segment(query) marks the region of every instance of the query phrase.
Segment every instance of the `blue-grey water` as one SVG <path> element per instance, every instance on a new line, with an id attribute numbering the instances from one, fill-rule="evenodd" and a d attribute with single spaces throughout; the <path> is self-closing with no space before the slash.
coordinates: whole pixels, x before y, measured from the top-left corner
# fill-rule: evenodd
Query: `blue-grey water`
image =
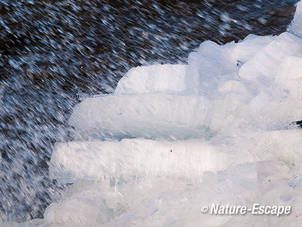
<path id="1" fill-rule="evenodd" d="M 45 209 L 51 202 L 51 198 L 62 191 L 66 187 L 48 178 L 48 165 L 55 142 L 71 140 L 73 133 L 67 122 L 73 106 L 83 97 L 88 95 L 111 92 L 123 74 L 132 67 L 147 64 L 184 62 L 188 53 L 203 41 L 209 39 L 219 43 L 239 40 L 252 33 L 260 35 L 281 34 L 293 18 L 296 0 L 224 0 L 183 1 L 117 0 L 113 1 L 105 0 L 84 1 L 80 0 L 0 0 L 0 175 L 0 220 L 9 221 L 23 221 L 27 219 L 42 217 Z"/>

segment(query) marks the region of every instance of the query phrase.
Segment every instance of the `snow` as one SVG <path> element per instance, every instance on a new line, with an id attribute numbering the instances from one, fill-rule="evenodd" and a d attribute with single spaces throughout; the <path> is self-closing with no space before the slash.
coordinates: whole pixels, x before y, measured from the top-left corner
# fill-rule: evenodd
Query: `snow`
<path id="1" fill-rule="evenodd" d="M 120 81 L 114 93 L 85 99 L 75 107 L 69 123 L 76 129 L 77 136 L 74 141 L 56 144 L 51 160 L 50 173 L 53 178 L 65 183 L 72 183 L 63 196 L 52 203 L 45 213 L 45 219 L 40 222 L 49 226 L 202 226 L 297 226 L 302 217 L 302 131 L 291 126 L 291 122 L 302 119 L 301 84 L 302 72 L 301 68 L 302 62 L 302 3 L 299 2 L 295 18 L 288 31 L 278 36 L 270 36 L 262 37 L 251 35 L 238 43 L 233 42 L 221 46 L 209 41 L 203 42 L 200 47 L 189 55 L 187 65 L 155 65 L 138 67 L 130 70 Z M 215 216 L 201 213 L 200 208 L 213 203 L 243 205 L 249 206 L 254 203 L 269 205 L 292 205 L 292 215 L 278 217 L 272 216 Z"/>

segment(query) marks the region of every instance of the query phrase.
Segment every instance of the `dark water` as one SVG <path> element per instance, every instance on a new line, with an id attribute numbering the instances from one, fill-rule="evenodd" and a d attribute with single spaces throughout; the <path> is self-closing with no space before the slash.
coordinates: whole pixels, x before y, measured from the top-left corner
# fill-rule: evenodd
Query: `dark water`
<path id="1" fill-rule="evenodd" d="M 96 0 L 92 1 L 74 0 L 63 1 L 53 0 L 0 0 L 0 160 L 0 220 L 8 221 L 22 221 L 26 219 L 42 217 L 45 209 L 51 202 L 51 198 L 61 191 L 65 187 L 48 178 L 48 165 L 55 142 L 66 141 L 72 137 L 72 131 L 67 124 L 72 108 L 82 97 L 93 94 L 111 92 L 122 75 L 133 66 L 155 63 L 171 63 L 184 62 L 187 55 L 203 41 L 210 39 L 220 43 L 241 39 L 250 33 L 262 35 L 282 33 L 291 21 L 297 0 L 242 0 L 166 1 L 134 0 L 122 1 Z"/>

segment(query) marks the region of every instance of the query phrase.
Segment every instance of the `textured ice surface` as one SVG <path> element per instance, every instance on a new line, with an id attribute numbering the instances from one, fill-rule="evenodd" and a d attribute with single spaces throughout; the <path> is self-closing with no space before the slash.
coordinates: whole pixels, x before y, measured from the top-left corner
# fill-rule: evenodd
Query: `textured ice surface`
<path id="1" fill-rule="evenodd" d="M 297 34 L 301 33 L 301 2 L 293 23 L 288 32 L 276 37 L 259 37 L 252 35 L 238 43 L 231 43 L 221 46 L 209 41 L 202 43 L 200 47 L 189 56 L 188 65 L 156 65 L 136 68 L 129 71 L 125 77 L 121 80 L 113 94 L 85 99 L 75 108 L 70 121 L 80 135 L 79 140 L 57 145 L 52 156 L 50 174 L 57 180 L 73 184 L 60 199 L 49 207 L 42 222 L 48 226 L 283 226 L 297 226 L 302 220 L 302 131 L 289 127 L 290 122 L 302 119 L 301 89 L 302 41 Z M 214 216 L 202 214 L 200 209 L 213 203 L 249 205 L 256 203 L 267 205 L 293 205 L 292 215 L 282 217 L 266 216 Z"/>
<path id="2" fill-rule="evenodd" d="M 245 64 L 241 68 L 239 72 L 240 77 L 244 79 L 251 80 L 257 80 L 257 82 L 262 83 L 266 85 L 270 84 L 272 80 L 278 71 L 281 63 L 285 60 L 286 57 L 292 56 L 301 55 L 302 49 L 302 40 L 296 36 L 287 32 L 286 32 L 275 38 L 272 42 L 267 45 L 256 54 Z"/>
<path id="3" fill-rule="evenodd" d="M 118 95 L 125 94 L 129 94 L 148 93 L 152 92 L 154 93 L 158 92 L 173 93 L 180 92 L 185 90 L 185 85 L 184 81 L 185 79 L 185 75 L 186 65 L 170 65 L 161 65 L 143 66 L 131 69 L 119 82 L 115 90 L 114 94 Z"/>
<path id="4" fill-rule="evenodd" d="M 63 199 L 51 205 L 44 216 L 50 226 L 159 226 L 201 226 L 221 226 L 285 226 L 294 226 L 301 221 L 301 184 L 292 170 L 285 163 L 278 161 L 266 161 L 262 162 L 244 163 L 240 165 L 236 165 L 223 171 L 209 171 L 204 174 L 201 184 L 187 179 L 171 177 L 157 177 L 151 176 L 147 178 L 121 182 L 108 182 L 78 181 L 67 191 Z M 241 204 L 250 205 L 255 202 L 265 204 L 294 205 L 294 209 L 292 215 L 278 218 L 269 216 L 236 216 L 213 216 L 201 214 L 200 208 L 212 203 L 229 204 Z"/>
<path id="5" fill-rule="evenodd" d="M 121 96 L 113 95 L 86 99 L 80 105 L 76 107 L 70 121 L 80 132 L 86 133 L 93 137 L 112 137 L 116 138 L 131 137 L 135 137 L 154 138 L 158 137 L 181 138 L 199 137 L 205 133 L 205 120 L 207 109 L 207 100 L 201 96 L 190 96 L 163 94 L 140 94 L 136 95 L 125 95 Z M 181 106 L 186 107 L 180 109 Z"/>
<path id="6" fill-rule="evenodd" d="M 164 177 L 165 176 L 182 177 L 196 180 L 200 179 L 205 171 L 213 171 L 222 170 L 237 163 L 252 161 L 251 154 L 244 152 L 235 152 L 231 150 L 227 150 L 222 147 L 210 145 L 199 140 L 191 140 L 170 142 L 168 141 L 157 141 L 141 139 L 125 139 L 119 142 L 109 141 L 101 142 L 73 142 L 65 144 L 58 144 L 55 152 L 52 157 L 52 163 L 60 166 L 60 169 L 52 169 L 52 175 L 57 178 L 62 174 L 60 180 L 69 179 L 100 179 L 113 177 L 127 179 L 154 176 Z"/>
<path id="7" fill-rule="evenodd" d="M 238 43 L 231 43 L 221 46 L 209 41 L 202 43 L 199 49 L 189 55 L 188 66 L 178 66 L 164 65 L 141 67 L 132 70 L 120 82 L 114 94 L 86 99 L 75 108 L 70 122 L 83 136 L 87 135 L 96 138 L 133 138 L 140 137 L 147 138 L 184 139 L 196 137 L 202 137 L 209 138 L 217 134 L 231 134 L 235 131 L 240 132 L 249 130 L 282 128 L 291 121 L 302 119 L 302 103 L 299 101 L 301 74 L 302 39 L 290 33 L 286 32 L 277 37 L 263 37 L 249 36 L 244 40 Z M 175 80 L 175 86 L 168 90 L 168 84 L 172 84 Z M 150 82 L 153 76 L 156 82 Z M 163 85 L 159 84 L 163 77 Z M 142 80 L 139 79 L 141 74 Z"/>
<path id="8" fill-rule="evenodd" d="M 302 5 L 300 2 L 297 6 L 295 15 L 294 19 L 289 27 L 289 31 L 299 36 L 300 37 L 302 37 Z"/>

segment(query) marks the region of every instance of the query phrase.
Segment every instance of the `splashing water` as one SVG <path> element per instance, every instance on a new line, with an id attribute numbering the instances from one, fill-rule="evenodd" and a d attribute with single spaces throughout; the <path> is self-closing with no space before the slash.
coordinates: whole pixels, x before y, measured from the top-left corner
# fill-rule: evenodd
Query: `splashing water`
<path id="1" fill-rule="evenodd" d="M 276 34 L 283 32 L 292 18 L 295 1 L 231 1 L 176 2 L 166 3 L 155 1 L 152 5 L 147 1 L 95 1 L 91 2 L 83 1 L 10 1 L 2 0 L 0 6 L 0 93 L 1 97 L 0 122 L 0 167 L 0 219 L 7 221 L 21 221 L 34 218 L 42 218 L 46 207 L 65 189 L 65 183 L 49 178 L 49 163 L 53 150 L 58 153 L 55 143 L 73 140 L 80 134 L 80 139 L 117 139 L 137 137 L 144 137 L 150 139 L 185 139 L 203 137 L 206 141 L 216 136 L 229 127 L 233 120 L 228 118 L 222 126 L 217 106 L 221 105 L 218 97 L 212 97 L 215 102 L 208 110 L 211 99 L 191 93 L 192 100 L 184 90 L 192 85 L 196 93 L 199 87 L 182 80 L 188 79 L 182 72 L 192 74 L 186 66 L 156 67 L 146 77 L 151 80 L 142 91 L 151 94 L 137 96 L 142 103 L 153 101 L 154 108 L 147 109 L 129 97 L 125 93 L 138 93 L 143 88 L 126 83 L 140 83 L 141 78 L 129 75 L 129 80 L 121 83 L 114 93 L 124 96 L 120 99 L 112 95 L 120 104 L 118 111 L 109 97 L 103 100 L 106 111 L 101 113 L 107 118 L 112 113 L 109 119 L 125 121 L 116 114 L 121 112 L 126 114 L 132 127 L 118 123 L 114 129 L 111 123 L 101 130 L 84 128 L 74 130 L 70 128 L 67 121 L 75 104 L 88 95 L 113 92 L 115 86 L 124 73 L 132 67 L 154 63 L 187 63 L 186 56 L 203 41 L 210 39 L 221 44 L 229 41 L 242 39 L 252 32 L 259 35 Z M 299 119 L 299 110 L 296 106 L 293 112 L 283 118 L 272 117 L 271 121 L 278 125 L 268 124 L 269 130 L 285 122 Z M 268 38 L 253 42 L 250 37 L 244 43 L 243 50 L 250 41 L 252 50 L 256 42 L 260 49 L 272 41 Z M 212 80 L 208 90 L 214 89 L 214 95 L 222 75 L 210 70 L 208 76 L 216 74 L 217 81 Z M 224 50 L 213 44 L 209 44 L 214 51 L 213 60 L 218 57 L 224 60 Z M 198 62 L 194 63 L 194 53 L 188 59 L 189 69 L 198 69 Z M 219 70 L 234 73 L 233 62 L 229 62 Z M 222 91 L 246 85 L 236 83 L 223 86 Z M 236 94 L 228 99 L 233 103 L 232 108 L 241 105 L 242 100 L 236 104 Z M 108 214 L 100 219 L 109 221 L 116 213 L 107 210 Z M 257 98 L 268 100 L 276 94 L 265 94 Z M 195 149 L 193 164 L 202 157 Z M 131 109 L 124 108 L 126 104 L 133 105 L 133 110 L 138 111 L 134 116 Z M 184 109 L 179 111 L 179 105 L 187 105 L 190 116 Z M 217 114 L 203 119 L 203 112 Z M 204 169 L 215 170 L 215 165 L 206 165 Z M 142 116 L 141 124 L 137 124 L 136 116 Z M 240 64 L 252 56 L 250 52 L 248 57 L 240 59 Z M 288 59 L 288 65 L 296 65 L 295 61 Z M 146 117 L 152 119 L 153 125 L 145 121 Z M 171 166 L 177 174 L 183 171 Z M 299 31 L 295 23 L 291 30 Z M 222 116 L 232 109 L 225 108 Z M 177 77 L 177 81 L 169 75 L 173 73 Z M 154 153 L 155 161 L 161 153 Z M 178 165 L 178 158 L 170 165 Z M 123 208 L 119 211 L 120 215 L 127 210 Z M 201 48 L 209 49 L 205 42 Z M 107 123 L 102 118 L 98 124 Z M 221 163 L 221 169 L 226 168 L 225 163 Z M 74 112 L 72 119 L 79 119 Z M 160 78 L 152 78 L 154 74 L 158 74 Z M 254 107 L 260 102 L 254 99 Z M 161 81 L 163 76 L 167 76 L 165 82 Z M 234 89 L 240 92 L 245 87 Z M 193 80 L 199 80 L 197 73 Z M 162 106 L 156 106 L 161 99 Z M 174 98 L 174 106 L 169 106 Z M 284 78 L 280 73 L 281 84 Z M 255 128 L 262 124 L 258 121 Z M 182 92 L 182 96 L 173 94 Z M 165 168 L 161 166 L 159 173 Z M 246 126 L 241 120 L 240 125 Z M 284 65 L 285 72 L 288 66 Z"/>
<path id="2" fill-rule="evenodd" d="M 299 129 L 287 127 L 293 120 L 301 119 L 301 81 L 302 45 L 300 16 L 301 18 L 301 2 L 289 31 L 276 36 L 263 37 L 251 35 L 238 43 L 219 45 L 209 41 L 203 42 L 200 47 L 190 54 L 186 65 L 156 65 L 139 67 L 131 70 L 120 80 L 114 93 L 85 99 L 75 107 L 69 122 L 75 129 L 73 141 L 57 144 L 51 158 L 50 176 L 63 184 L 72 184 L 59 199 L 47 208 L 44 220 L 35 220 L 32 225 L 45 224 L 51 226 L 201 226 L 295 226 L 301 222 L 301 157 L 302 133 Z M 214 216 L 202 214 L 200 209 L 213 203 L 250 205 L 256 203 L 271 205 L 291 205 L 293 209 L 291 215 L 279 217 L 271 216 Z"/>

